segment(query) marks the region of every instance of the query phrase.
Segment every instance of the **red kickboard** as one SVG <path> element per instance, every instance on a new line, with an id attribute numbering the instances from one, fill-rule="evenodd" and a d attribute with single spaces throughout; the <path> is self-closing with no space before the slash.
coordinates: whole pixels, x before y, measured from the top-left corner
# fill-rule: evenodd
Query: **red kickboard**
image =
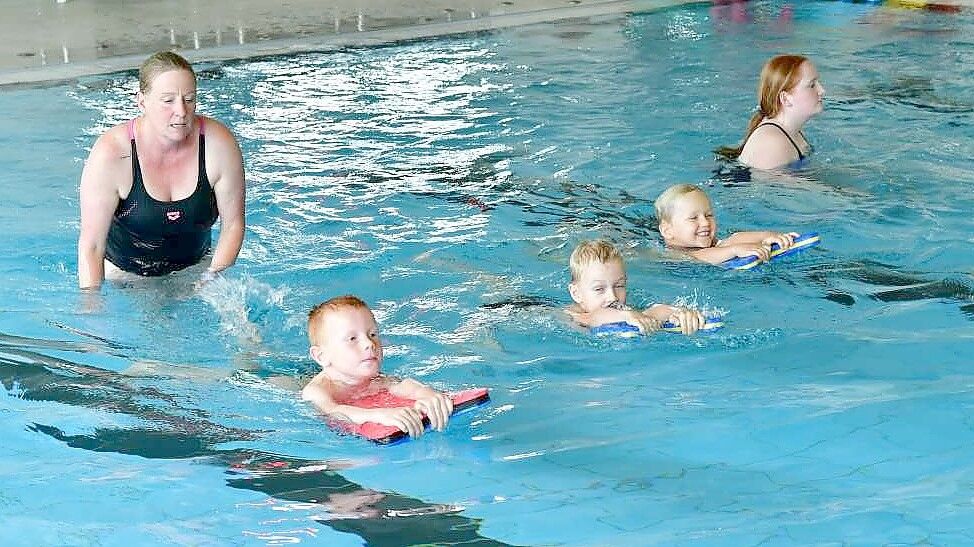
<path id="1" fill-rule="evenodd" d="M 372 422 L 368 422 L 361 424 L 354 424 L 346 422 L 335 422 L 330 425 L 343 432 L 358 435 L 379 444 L 392 444 L 407 437 L 406 433 L 396 427 Z M 410 399 L 399 398 L 385 391 L 366 397 L 354 400 L 348 404 L 362 408 L 380 408 L 411 407 L 415 401 Z M 454 404 L 453 415 L 461 411 L 481 405 L 489 401 L 489 392 L 487 388 L 475 388 L 450 394 Z M 424 416 L 424 425 L 428 428 L 430 424 L 429 420 Z"/>

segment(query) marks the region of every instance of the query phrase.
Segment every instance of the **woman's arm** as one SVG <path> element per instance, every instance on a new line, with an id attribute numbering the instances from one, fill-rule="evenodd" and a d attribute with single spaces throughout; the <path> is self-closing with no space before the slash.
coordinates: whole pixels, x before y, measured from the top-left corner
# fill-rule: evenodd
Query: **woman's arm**
<path id="1" fill-rule="evenodd" d="M 242 245 L 245 231 L 245 179 L 242 155 L 236 139 L 224 125 L 207 117 L 206 148 L 207 175 L 213 186 L 220 218 L 220 227 L 219 236 L 209 270 L 215 272 L 223 270 L 234 264 Z"/>
<path id="2" fill-rule="evenodd" d="M 119 179 L 132 169 L 124 169 L 125 158 L 115 143 L 117 127 L 102 135 L 97 141 L 91 151 L 83 169 L 80 185 L 80 230 L 78 242 L 78 277 L 79 287 L 83 289 L 98 288 L 104 280 L 104 260 L 107 236 L 114 212 L 120 200 L 119 191 Z"/>

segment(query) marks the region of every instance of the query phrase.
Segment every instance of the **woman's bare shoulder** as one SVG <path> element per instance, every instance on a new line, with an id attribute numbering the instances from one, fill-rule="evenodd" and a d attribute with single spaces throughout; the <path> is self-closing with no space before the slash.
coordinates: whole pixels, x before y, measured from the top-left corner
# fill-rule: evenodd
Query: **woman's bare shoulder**
<path id="1" fill-rule="evenodd" d="M 773 169 L 789 162 L 795 154 L 794 149 L 787 137 L 781 130 L 767 125 L 758 127 L 750 136 L 744 146 L 738 159 L 742 164 L 760 169 Z"/>
<path id="2" fill-rule="evenodd" d="M 235 143 L 236 139 L 232 132 L 227 126 L 217 119 L 206 116 L 199 116 L 205 122 L 205 128 L 204 130 L 208 141 L 215 139 L 234 141 Z"/>
<path id="3" fill-rule="evenodd" d="M 96 140 L 91 152 L 92 156 L 98 155 L 104 159 L 109 161 L 113 159 L 128 158 L 131 156 L 131 145 L 128 136 L 127 126 L 129 122 L 123 122 L 109 129 Z"/>

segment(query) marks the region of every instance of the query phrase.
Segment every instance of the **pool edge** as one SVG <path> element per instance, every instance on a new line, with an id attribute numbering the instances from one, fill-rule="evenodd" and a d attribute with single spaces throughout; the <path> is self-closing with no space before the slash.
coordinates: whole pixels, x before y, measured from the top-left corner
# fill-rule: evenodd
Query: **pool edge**
<path id="1" fill-rule="evenodd" d="M 172 48 L 193 63 L 224 61 L 300 53 L 331 51 L 352 47 L 372 47 L 425 38 L 473 33 L 581 17 L 589 17 L 634 12 L 651 12 L 684 5 L 708 3 L 707 0 L 609 0 L 590 4 L 534 10 L 512 14 L 491 15 L 455 21 L 408 25 L 368 31 L 348 32 L 331 35 L 294 36 L 240 45 L 226 45 L 193 49 Z M 136 69 L 150 52 L 140 54 L 115 56 L 97 60 L 37 67 L 0 70 L 0 88 L 43 86 L 72 81 L 82 77 L 119 72 Z"/>

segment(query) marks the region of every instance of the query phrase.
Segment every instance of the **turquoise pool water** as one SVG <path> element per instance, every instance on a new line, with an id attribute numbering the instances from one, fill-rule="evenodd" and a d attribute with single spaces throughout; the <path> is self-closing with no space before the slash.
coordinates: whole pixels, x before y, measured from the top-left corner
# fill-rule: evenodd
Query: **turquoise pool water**
<path id="1" fill-rule="evenodd" d="M 226 122 L 240 137 L 248 168 L 248 235 L 239 263 L 226 277 L 197 292 L 190 274 L 132 286 L 106 285 L 99 298 L 82 298 L 76 288 L 77 179 L 89 145 L 104 128 L 134 115 L 132 73 L 91 78 L 75 84 L 0 92 L 0 284 L 0 415 L 6 439 L 0 446 L 0 542 L 6 545 L 313 545 L 494 544 L 543 545 L 964 544 L 974 543 L 972 317 L 974 142 L 974 20 L 970 16 L 883 9 L 835 2 L 807 2 L 782 19 L 780 3 L 749 3 L 746 21 L 704 7 L 581 20 L 384 47 L 199 67 L 202 111 Z M 493 404 L 456 420 L 447 432 L 385 449 L 335 435 L 281 383 L 311 373 L 303 316 L 315 302 L 352 291 L 376 307 L 388 349 L 385 369 L 445 388 L 489 386 Z M 828 91 L 826 111 L 806 128 L 817 151 L 807 172 L 741 184 L 716 176 L 712 148 L 738 141 L 754 102 L 755 77 L 766 57 L 787 50 L 813 57 Z M 577 240 L 608 236 L 627 250 L 632 301 L 689 301 L 728 312 L 722 332 L 688 338 L 662 334 L 640 340 L 593 339 L 571 330 L 544 304 L 566 304 L 567 257 Z M 723 230 L 770 228 L 820 231 L 823 245 L 792 259 L 744 273 L 662 260 L 650 202 L 673 182 L 707 183 Z"/>

